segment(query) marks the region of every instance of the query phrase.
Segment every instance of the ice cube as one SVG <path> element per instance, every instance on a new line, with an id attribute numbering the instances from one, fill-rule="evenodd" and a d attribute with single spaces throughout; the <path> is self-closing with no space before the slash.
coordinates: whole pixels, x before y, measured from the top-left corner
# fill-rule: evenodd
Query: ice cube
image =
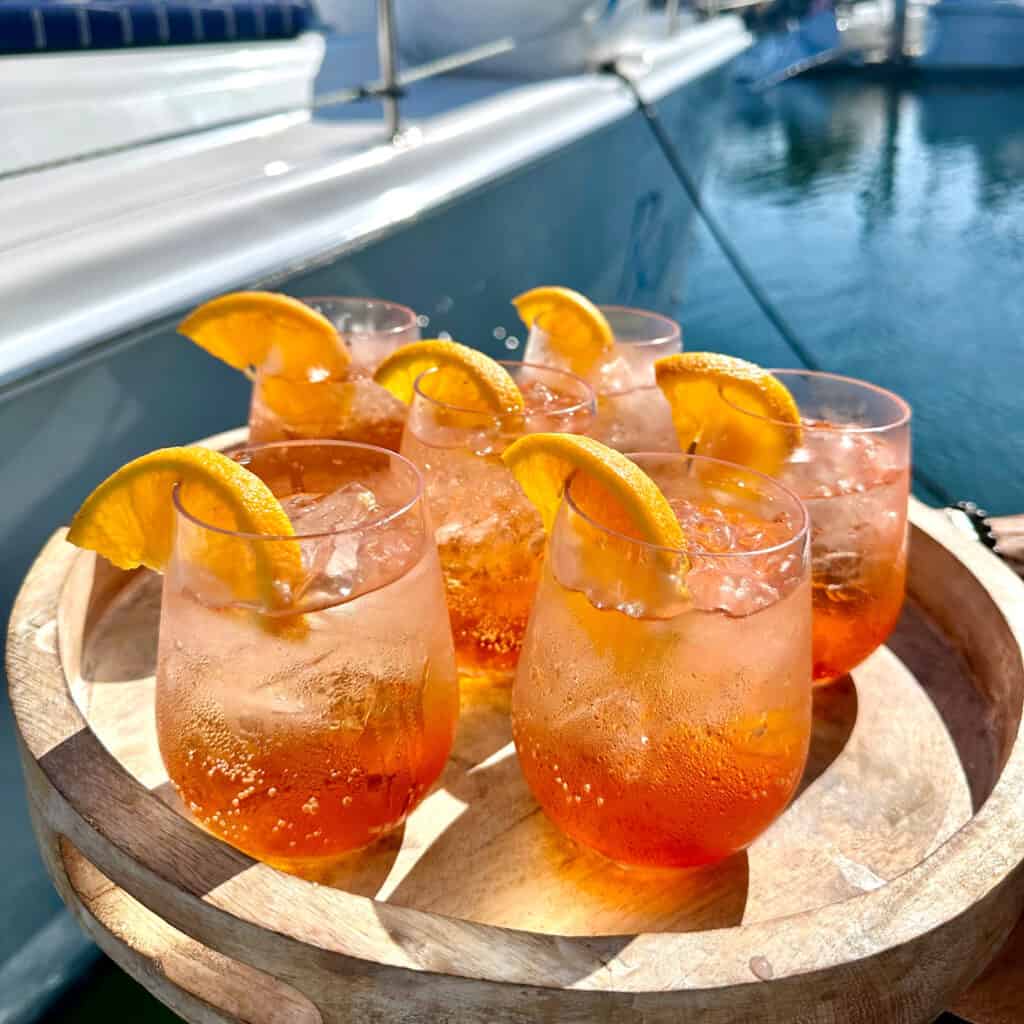
<path id="1" fill-rule="evenodd" d="M 531 412 L 543 412 L 562 403 L 562 396 L 551 388 L 544 380 L 538 376 L 534 377 L 524 377 L 520 379 L 520 390 Z"/>
<path id="2" fill-rule="evenodd" d="M 311 576 L 320 578 L 317 588 L 329 590 L 340 597 L 349 596 L 357 582 L 358 570 L 359 536 L 355 534 L 338 534 L 315 540 L 310 563 Z"/>
<path id="3" fill-rule="evenodd" d="M 359 552 L 359 558 L 362 577 L 379 585 L 389 578 L 395 578 L 403 572 L 418 558 L 422 548 L 422 534 L 415 522 L 403 525 L 397 523 L 393 528 L 368 533 L 362 540 Z"/>
<path id="4" fill-rule="evenodd" d="M 620 393 L 628 391 L 637 386 L 632 366 L 626 358 L 619 356 L 602 363 L 598 372 L 597 389 L 598 393 L 603 395 Z"/>
<path id="5" fill-rule="evenodd" d="M 774 581 L 759 574 L 751 563 L 746 560 L 738 560 L 735 564 L 709 558 L 699 558 L 685 580 L 696 606 L 707 611 L 721 611 L 732 617 L 746 617 L 776 602 L 781 594 Z"/>
<path id="6" fill-rule="evenodd" d="M 282 506 L 291 520 L 296 533 L 300 535 L 333 532 L 355 528 L 377 512 L 379 507 L 374 491 L 356 482 L 350 482 L 330 493 L 319 495 L 304 493 L 293 495 L 283 501 Z"/>
<path id="7" fill-rule="evenodd" d="M 381 510 L 373 491 L 358 483 L 352 482 L 324 495 L 296 494 L 281 502 L 292 523 L 297 535 L 309 538 L 301 541 L 303 558 L 307 571 L 307 578 L 301 590 L 301 597 L 319 596 L 336 600 L 349 597 L 359 585 L 359 549 L 361 537 L 357 527 L 378 515 Z"/>
<path id="8" fill-rule="evenodd" d="M 815 577 L 824 585 L 845 585 L 857 580 L 864 574 L 863 555 L 855 551 L 826 551 L 814 554 L 813 567 Z"/>
<path id="9" fill-rule="evenodd" d="M 695 520 L 684 529 L 688 540 L 698 549 L 711 553 L 731 552 L 737 548 L 737 528 L 722 516 L 706 516 Z"/>
<path id="10" fill-rule="evenodd" d="M 314 508 L 323 496 L 319 494 L 309 493 L 296 493 L 281 500 L 281 506 L 294 526 L 295 522 L 301 519 L 302 515 Z"/>

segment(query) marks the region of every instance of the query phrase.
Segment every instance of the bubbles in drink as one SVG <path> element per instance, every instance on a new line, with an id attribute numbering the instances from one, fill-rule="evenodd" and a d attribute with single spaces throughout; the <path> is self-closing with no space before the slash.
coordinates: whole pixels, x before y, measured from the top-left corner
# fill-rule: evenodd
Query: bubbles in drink
<path id="1" fill-rule="evenodd" d="M 272 861 L 325 857 L 366 843 L 403 820 L 440 771 L 449 750 L 458 704 L 436 564 L 424 559 L 387 589 L 371 586 L 376 565 L 359 550 L 355 580 L 361 591 L 346 601 L 322 591 L 306 617 L 310 630 L 300 639 L 278 640 L 245 611 L 230 613 L 204 605 L 169 579 L 165 587 L 157 701 L 157 724 L 163 758 L 190 811 L 209 828 L 233 844 Z M 314 523 L 332 511 L 342 521 L 360 521 L 371 505 L 370 496 L 350 487 L 345 495 L 301 496 L 290 505 L 302 507 L 298 522 Z M 416 620 L 403 613 L 411 606 L 421 610 Z"/>
<path id="2" fill-rule="evenodd" d="M 614 348 L 597 356 L 586 372 L 586 378 L 598 395 L 615 394 L 641 387 L 654 386 L 653 361 L 660 353 L 652 349 L 648 357 L 642 347 L 631 344 L 630 339 L 620 339 Z M 530 337 L 525 356 L 527 361 L 569 371 L 573 369 L 571 355 L 562 352 L 541 333 L 533 332 Z"/>
<path id="3" fill-rule="evenodd" d="M 520 371 L 518 382 L 520 392 L 523 396 L 525 406 L 529 412 L 543 412 L 573 404 L 571 398 L 548 384 L 551 375 L 527 367 Z"/>
<path id="4" fill-rule="evenodd" d="M 249 422 L 250 442 L 255 443 L 323 438 L 356 441 L 398 451 L 406 415 L 406 406 L 372 380 L 372 369 L 380 359 L 375 357 L 369 361 L 353 362 L 344 379 L 314 379 L 295 382 L 261 375 L 255 382 Z M 365 361 L 369 355 L 361 349 L 357 352 Z M 286 413 L 278 407 L 283 403 Z"/>
<path id="5" fill-rule="evenodd" d="M 434 449 L 407 436 L 405 450 L 425 471 L 428 498 L 446 586 L 449 613 L 461 668 L 503 672 L 514 666 L 533 595 L 546 536 L 539 516 L 505 467 L 495 456 L 475 456 L 463 449 Z"/>
<path id="6" fill-rule="evenodd" d="M 524 776 L 548 815 L 570 836 L 624 863 L 692 865 L 720 858 L 749 843 L 781 812 L 795 788 L 805 761 L 810 730 L 808 585 L 804 561 L 795 588 L 754 615 L 691 611 L 669 618 L 639 617 L 596 608 L 584 593 L 566 589 L 553 571 L 544 573 L 513 694 L 513 732 Z M 736 603 L 735 584 L 723 587 L 729 605 Z M 551 544 L 560 547 L 566 535 L 561 522 Z"/>
<path id="7" fill-rule="evenodd" d="M 598 367 L 595 373 L 598 410 L 592 434 L 604 443 L 622 452 L 653 451 L 678 452 L 678 442 L 672 422 L 671 409 L 664 395 L 655 383 L 653 361 L 659 351 L 628 344 L 620 344 Z"/>

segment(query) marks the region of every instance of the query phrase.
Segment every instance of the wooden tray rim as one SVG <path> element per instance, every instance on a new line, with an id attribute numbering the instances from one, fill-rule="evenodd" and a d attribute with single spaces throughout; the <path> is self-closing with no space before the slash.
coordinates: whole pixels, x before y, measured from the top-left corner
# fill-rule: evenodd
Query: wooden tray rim
<path id="1" fill-rule="evenodd" d="M 96 557 L 68 546 L 59 530 L 32 566 L 16 603 L 7 648 L 10 695 L 30 776 L 37 772 L 53 793 L 42 809 L 53 829 L 65 835 L 109 877 L 170 922 L 202 942 L 230 917 L 240 960 L 272 973 L 277 954 L 260 948 L 267 933 L 296 953 L 295 944 L 326 957 L 341 971 L 353 960 L 477 980 L 610 992 L 659 992 L 695 987 L 706 989 L 760 983 L 750 970 L 751 958 L 762 957 L 773 965 L 774 981 L 829 969 L 879 955 L 947 924 L 990 895 L 1024 862 L 1024 830 L 1005 830 L 1006 821 L 1024 821 L 1024 731 L 1019 727 L 1003 771 L 984 805 L 962 828 L 917 865 L 882 887 L 817 909 L 749 925 L 690 933 L 643 933 L 631 938 L 621 958 L 621 937 L 562 937 L 491 926 L 378 902 L 371 898 L 309 884 L 247 858 L 179 816 L 120 767 L 96 740 L 71 697 L 56 646 L 43 648 L 27 631 L 17 631 L 26 602 L 44 597 L 55 622 L 63 586 L 72 570 Z M 983 547 L 960 535 L 944 516 L 911 499 L 910 518 L 914 531 L 935 542 L 978 581 L 1017 643 L 1024 650 L 1024 584 Z M 103 782 L 116 786 L 104 805 L 80 778 L 57 776 L 45 760 L 47 753 L 76 738 L 90 745 Z M 160 842 L 141 846 L 118 828 L 126 816 L 108 813 L 111 807 L 128 809 Z M 179 900 L 147 899 L 160 884 L 173 886 Z M 252 913 L 248 893 L 268 896 L 261 917 Z M 180 858 L 175 851 L 187 849 L 193 856 Z M 47 714 L 32 714 L 42 704 Z"/>

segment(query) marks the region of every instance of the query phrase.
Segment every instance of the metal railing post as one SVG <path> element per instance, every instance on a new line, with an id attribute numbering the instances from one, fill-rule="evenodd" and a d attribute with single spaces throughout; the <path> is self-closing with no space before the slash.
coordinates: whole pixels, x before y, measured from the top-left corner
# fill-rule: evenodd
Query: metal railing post
<path id="1" fill-rule="evenodd" d="M 680 24 L 680 0 L 666 0 L 666 10 L 668 25 L 668 30 L 670 34 L 674 34 L 679 30 Z"/>
<path id="2" fill-rule="evenodd" d="M 891 29 L 889 53 L 889 60 L 894 64 L 903 64 L 906 56 L 905 51 L 906 28 L 908 12 L 908 6 L 906 0 L 895 0 L 893 7 L 893 19 Z"/>
<path id="3" fill-rule="evenodd" d="M 398 93 L 399 87 L 397 69 L 397 30 L 394 12 L 393 0 L 378 0 L 378 14 L 377 37 L 380 74 L 383 87 L 382 101 L 389 132 L 392 138 L 398 135 L 401 128 Z"/>

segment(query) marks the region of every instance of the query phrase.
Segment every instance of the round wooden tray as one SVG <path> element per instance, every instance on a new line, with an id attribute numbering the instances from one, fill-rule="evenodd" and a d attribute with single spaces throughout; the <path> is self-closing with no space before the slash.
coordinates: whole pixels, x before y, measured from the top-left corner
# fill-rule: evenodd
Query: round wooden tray
<path id="1" fill-rule="evenodd" d="M 953 1002 L 992 958 L 1024 907 L 1024 740 L 1019 731 L 1024 691 L 1024 584 L 980 545 L 964 538 L 938 513 L 914 502 L 909 604 L 895 636 L 849 679 L 817 694 L 811 758 L 801 792 L 782 818 L 746 852 L 712 868 L 680 873 L 627 872 L 574 846 L 546 822 L 521 779 L 510 739 L 505 691 L 466 692 L 459 736 L 447 773 L 399 834 L 312 881 L 283 874 L 244 856 L 198 828 L 181 813 L 157 753 L 151 706 L 160 586 L 150 573 L 122 573 L 54 536 L 24 582 L 9 628 L 8 675 L 35 827 L 53 881 L 84 927 L 106 952 L 188 1021 L 260 1024 L 358 1022 L 669 1022 L 828 1021 L 924 1024 Z"/>

